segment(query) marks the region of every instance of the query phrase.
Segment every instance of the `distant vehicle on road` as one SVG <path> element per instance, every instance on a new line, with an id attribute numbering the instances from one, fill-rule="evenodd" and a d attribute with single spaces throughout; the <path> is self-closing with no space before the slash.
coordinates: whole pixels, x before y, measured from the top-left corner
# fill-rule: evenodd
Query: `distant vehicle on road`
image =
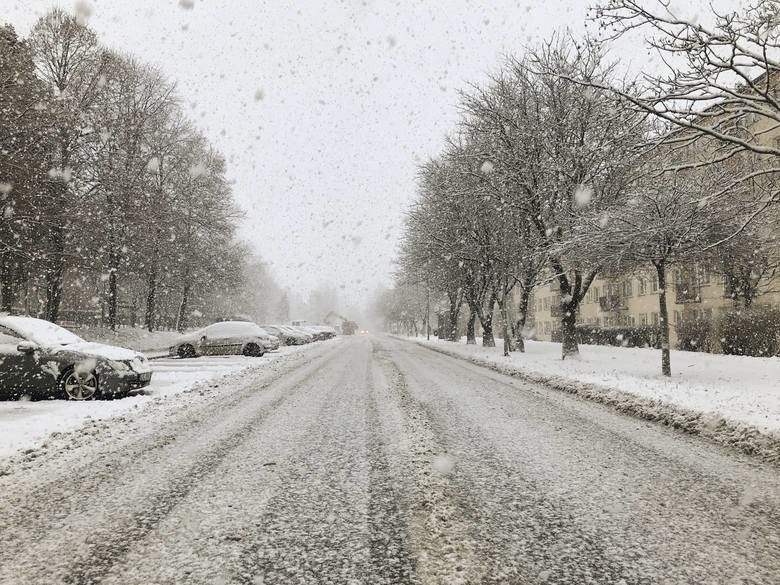
<path id="1" fill-rule="evenodd" d="M 265 330 L 255 323 L 250 321 L 222 321 L 181 336 L 169 350 L 169 354 L 183 358 L 191 358 L 206 355 L 241 355 L 259 357 L 263 356 L 266 352 L 278 349 L 280 344 L 279 338 L 271 335 Z"/>
<path id="2" fill-rule="evenodd" d="M 132 350 L 99 343 L 88 342 L 75 334 L 51 322 L 31 317 L 17 316 L 2 316 L 0 320 L 0 398 L 17 399 L 24 395 L 34 398 L 62 398 L 74 400 L 87 400 L 100 397 L 104 398 L 119 397 L 150 384 L 152 372 L 146 356 Z"/>

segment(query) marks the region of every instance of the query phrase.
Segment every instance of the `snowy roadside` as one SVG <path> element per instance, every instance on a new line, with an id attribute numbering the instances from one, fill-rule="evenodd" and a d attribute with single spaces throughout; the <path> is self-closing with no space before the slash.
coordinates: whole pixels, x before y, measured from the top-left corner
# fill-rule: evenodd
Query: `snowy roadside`
<path id="1" fill-rule="evenodd" d="M 780 461 L 780 359 L 732 356 L 676 351 L 672 352 L 672 378 L 660 376 L 660 356 L 656 350 L 641 348 L 621 348 L 584 345 L 578 359 L 560 360 L 560 344 L 526 341 L 526 352 L 504 357 L 501 347 L 491 348 L 432 339 L 411 338 L 418 343 L 444 354 L 463 359 L 508 375 L 539 383 L 609 405 L 622 412 L 668 425 L 776 463 Z"/>
<path id="2" fill-rule="evenodd" d="M 97 421 L 119 417 L 179 395 L 203 383 L 211 383 L 232 374 L 240 376 L 249 371 L 262 370 L 270 363 L 289 355 L 305 351 L 312 347 L 318 346 L 322 343 L 300 346 L 285 346 L 260 358 L 240 356 L 214 356 L 189 359 L 168 358 L 152 361 L 153 375 L 151 385 L 144 389 L 144 394 L 113 400 L 102 400 L 81 402 L 60 400 L 40 401 L 0 401 L 0 460 L 19 454 L 29 453 L 45 445 L 49 439 L 90 425 Z M 84 440 L 88 440 L 87 432 Z M 339 342 L 331 341 L 327 344 Z"/>

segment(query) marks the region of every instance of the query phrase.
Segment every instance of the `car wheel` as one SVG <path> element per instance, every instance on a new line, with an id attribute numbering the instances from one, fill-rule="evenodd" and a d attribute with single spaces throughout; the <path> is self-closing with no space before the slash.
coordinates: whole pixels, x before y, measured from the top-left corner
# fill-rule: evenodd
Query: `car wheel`
<path id="1" fill-rule="evenodd" d="M 184 344 L 177 349 L 177 354 L 179 358 L 192 358 L 196 357 L 196 353 L 194 347 L 188 344 Z"/>
<path id="2" fill-rule="evenodd" d="M 95 397 L 98 391 L 98 382 L 97 377 L 94 371 L 79 372 L 73 366 L 65 372 L 60 381 L 60 386 L 61 392 L 64 398 L 70 400 L 89 400 Z"/>
<path id="3" fill-rule="evenodd" d="M 257 344 L 253 343 L 247 343 L 243 348 L 242 352 L 244 356 L 253 357 L 261 357 L 264 353 L 264 349 Z"/>

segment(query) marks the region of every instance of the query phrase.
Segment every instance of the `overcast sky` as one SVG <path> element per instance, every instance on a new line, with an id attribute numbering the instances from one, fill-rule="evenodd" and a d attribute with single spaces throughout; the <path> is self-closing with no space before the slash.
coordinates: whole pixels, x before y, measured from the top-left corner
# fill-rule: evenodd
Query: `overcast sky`
<path id="1" fill-rule="evenodd" d="M 414 197 L 416 164 L 438 153 L 457 118 L 457 90 L 497 69 L 505 55 L 565 27 L 583 31 L 587 4 L 576 0 L 508 1 L 427 0 L 418 2 L 366 0 L 295 2 L 244 0 L 156 0 L 61 2 L 30 0 L 0 0 L 0 19 L 9 22 L 25 37 L 36 19 L 54 5 L 71 11 L 77 3 L 92 7 L 88 23 L 106 46 L 133 54 L 161 68 L 177 84 L 193 119 L 228 160 L 236 200 L 247 213 L 240 234 L 255 246 L 282 285 L 309 291 L 325 280 L 344 288 L 347 301 L 355 300 L 390 280 L 392 261 L 402 226 L 402 212 Z M 637 47 L 636 54 L 627 57 L 641 60 L 643 51 Z"/>

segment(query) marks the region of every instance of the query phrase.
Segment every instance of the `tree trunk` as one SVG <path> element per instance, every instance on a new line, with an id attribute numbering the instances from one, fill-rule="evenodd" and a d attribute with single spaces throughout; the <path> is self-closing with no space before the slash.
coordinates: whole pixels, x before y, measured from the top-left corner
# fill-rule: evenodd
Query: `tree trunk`
<path id="1" fill-rule="evenodd" d="M 156 303 L 157 276 L 156 269 L 151 269 L 148 275 L 146 307 L 144 323 L 144 327 L 150 332 L 154 332 L 156 325 L 155 321 Z"/>
<path id="2" fill-rule="evenodd" d="M 185 284 L 183 288 L 182 297 L 178 313 L 176 327 L 177 331 L 182 332 L 186 329 L 187 325 L 187 307 L 190 288 L 190 284 Z"/>
<path id="3" fill-rule="evenodd" d="M 157 266 L 158 262 L 158 251 L 156 246 L 153 251 L 153 255 L 150 268 L 148 275 L 147 288 L 146 309 L 145 313 L 144 326 L 148 331 L 153 332 L 156 327 L 155 319 L 156 305 L 157 276 L 158 270 Z"/>
<path id="4" fill-rule="evenodd" d="M 576 324 L 577 303 L 573 301 L 567 302 L 561 301 L 561 307 L 562 315 L 561 319 L 562 333 L 562 359 L 571 356 L 576 356 L 579 352 L 577 339 Z"/>
<path id="5" fill-rule="evenodd" d="M 116 330 L 118 323 L 117 305 L 118 300 L 117 276 L 120 258 L 119 253 L 116 249 L 112 248 L 109 252 L 108 263 L 109 274 L 108 283 L 109 288 L 108 293 L 108 316 L 109 326 L 112 331 Z"/>
<path id="6" fill-rule="evenodd" d="M 453 298 L 452 294 L 448 293 L 450 303 L 449 314 L 449 340 L 457 342 L 460 338 L 458 328 L 458 317 L 460 309 L 460 301 L 458 293 Z"/>
<path id="7" fill-rule="evenodd" d="M 45 319 L 55 323 L 58 321 L 61 302 L 65 260 L 64 251 L 64 231 L 62 225 L 57 225 L 51 228 L 52 242 L 51 240 L 52 250 L 47 260 L 46 279 L 46 302 Z"/>
<path id="8" fill-rule="evenodd" d="M 508 356 L 512 350 L 511 337 L 509 332 L 508 315 L 506 304 L 506 297 L 498 302 L 502 321 L 503 351 L 503 356 Z"/>
<path id="9" fill-rule="evenodd" d="M 467 344 L 476 344 L 475 329 L 475 323 L 477 316 L 477 314 L 473 307 L 470 306 L 470 312 L 469 317 L 467 323 Z"/>
<path id="10" fill-rule="evenodd" d="M 527 320 L 527 315 L 530 293 L 530 286 L 523 286 L 521 290 L 521 295 L 519 307 L 519 313 L 517 321 L 517 329 L 515 339 L 517 349 L 523 354 L 525 350 L 523 334 Z"/>
<path id="11" fill-rule="evenodd" d="M 16 286 L 14 270 L 14 261 L 10 254 L 4 254 L 2 261 L 2 281 L 0 285 L 2 296 L 2 311 L 11 313 L 15 298 L 15 286 Z"/>
<path id="12" fill-rule="evenodd" d="M 495 347 L 495 343 L 493 331 L 492 320 L 492 315 L 485 318 L 486 319 L 482 322 L 483 332 L 482 336 L 483 344 L 482 342 L 483 347 Z"/>
<path id="13" fill-rule="evenodd" d="M 661 340 L 661 367 L 663 376 L 671 376 L 670 355 L 670 340 L 668 312 L 666 297 L 665 260 L 661 260 L 657 262 L 653 262 L 656 268 L 658 279 L 659 293 L 658 291 L 659 307 L 659 324 Z"/>

